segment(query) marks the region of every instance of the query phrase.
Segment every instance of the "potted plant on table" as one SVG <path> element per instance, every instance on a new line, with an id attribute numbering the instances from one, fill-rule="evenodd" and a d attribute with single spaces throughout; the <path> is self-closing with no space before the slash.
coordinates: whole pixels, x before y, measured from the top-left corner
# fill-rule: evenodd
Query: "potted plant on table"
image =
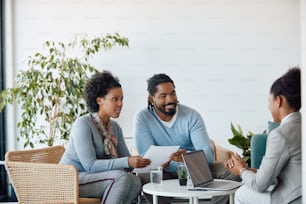
<path id="1" fill-rule="evenodd" d="M 17 139 L 24 138 L 24 148 L 28 146 L 33 148 L 35 143 L 47 144 L 51 147 L 56 140 L 68 140 L 71 126 L 75 119 L 86 112 L 84 100 L 82 100 L 83 88 L 87 79 L 93 74 L 98 72 L 98 69 L 89 64 L 89 60 L 103 48 L 107 51 L 116 45 L 123 46 L 128 46 L 128 39 L 119 35 L 118 33 L 113 33 L 105 36 L 89 39 L 85 36 L 77 35 L 73 41 L 66 44 L 62 42 L 54 42 L 46 41 L 44 44 L 44 51 L 36 53 L 29 57 L 26 68 L 18 73 L 16 87 L 3 90 L 0 94 L 0 111 L 2 111 L 6 104 L 12 104 L 16 102 L 20 104 L 21 112 L 21 119 L 17 124 L 19 131 L 19 135 Z M 70 56 L 75 52 L 78 56 Z"/>
<path id="2" fill-rule="evenodd" d="M 178 166 L 177 173 L 179 181 L 179 183 L 181 186 L 185 186 L 187 184 L 188 176 L 188 172 L 186 167 L 184 163 L 179 163 Z"/>

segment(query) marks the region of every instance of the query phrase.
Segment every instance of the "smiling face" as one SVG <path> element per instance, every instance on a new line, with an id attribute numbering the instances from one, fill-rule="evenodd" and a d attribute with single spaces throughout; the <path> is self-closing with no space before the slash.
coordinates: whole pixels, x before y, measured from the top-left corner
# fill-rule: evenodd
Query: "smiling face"
<path id="1" fill-rule="evenodd" d="M 106 122 L 110 117 L 113 118 L 118 118 L 120 114 L 123 104 L 123 93 L 122 88 L 118 87 L 119 88 L 115 88 L 109 89 L 108 93 L 103 97 L 99 97 L 97 98 L 97 102 L 99 106 L 99 116 L 102 117 L 103 121 L 105 120 Z"/>
<path id="2" fill-rule="evenodd" d="M 165 82 L 167 83 L 162 83 L 157 86 L 156 89 L 157 90 L 154 95 L 150 95 L 149 98 L 150 103 L 152 103 L 156 112 L 161 119 L 165 121 L 169 121 L 176 112 L 177 100 L 175 89 L 172 83 L 170 82 Z"/>

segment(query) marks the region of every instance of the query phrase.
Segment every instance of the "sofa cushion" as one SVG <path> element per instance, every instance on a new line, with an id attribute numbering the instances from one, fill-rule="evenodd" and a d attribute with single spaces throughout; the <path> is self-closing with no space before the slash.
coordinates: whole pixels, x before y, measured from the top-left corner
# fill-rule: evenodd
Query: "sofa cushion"
<path id="1" fill-rule="evenodd" d="M 253 135 L 251 141 L 250 148 L 251 146 L 251 167 L 254 168 L 258 169 L 261 163 L 262 157 L 265 155 L 266 145 L 267 134 L 268 134 L 274 129 L 279 126 L 279 123 L 277 123 L 269 121 L 268 124 L 267 131 L 266 131 L 267 133 Z"/>

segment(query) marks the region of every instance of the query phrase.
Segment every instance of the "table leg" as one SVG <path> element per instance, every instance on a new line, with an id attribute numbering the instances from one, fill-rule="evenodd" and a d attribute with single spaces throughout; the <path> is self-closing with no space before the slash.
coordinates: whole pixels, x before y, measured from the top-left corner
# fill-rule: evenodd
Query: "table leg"
<path id="1" fill-rule="evenodd" d="M 158 204 L 158 196 L 157 195 L 153 195 L 153 204 Z"/>
<path id="2" fill-rule="evenodd" d="M 234 193 L 231 193 L 229 196 L 229 204 L 234 204 Z"/>
<path id="3" fill-rule="evenodd" d="M 189 204 L 193 204 L 193 197 L 190 197 L 189 200 Z"/>
<path id="4" fill-rule="evenodd" d="M 193 197 L 193 204 L 199 204 L 198 199 L 198 197 Z"/>

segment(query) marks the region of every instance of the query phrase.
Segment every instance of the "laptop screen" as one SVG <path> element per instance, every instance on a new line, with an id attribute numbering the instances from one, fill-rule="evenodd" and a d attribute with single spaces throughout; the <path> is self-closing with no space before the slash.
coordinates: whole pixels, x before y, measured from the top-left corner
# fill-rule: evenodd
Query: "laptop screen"
<path id="1" fill-rule="evenodd" d="M 202 184 L 212 181 L 213 179 L 209 166 L 208 162 L 205 156 L 205 154 L 203 150 L 200 150 L 196 151 L 190 152 L 183 154 L 183 158 L 185 162 L 187 168 L 191 179 L 193 184 L 195 187 Z"/>

